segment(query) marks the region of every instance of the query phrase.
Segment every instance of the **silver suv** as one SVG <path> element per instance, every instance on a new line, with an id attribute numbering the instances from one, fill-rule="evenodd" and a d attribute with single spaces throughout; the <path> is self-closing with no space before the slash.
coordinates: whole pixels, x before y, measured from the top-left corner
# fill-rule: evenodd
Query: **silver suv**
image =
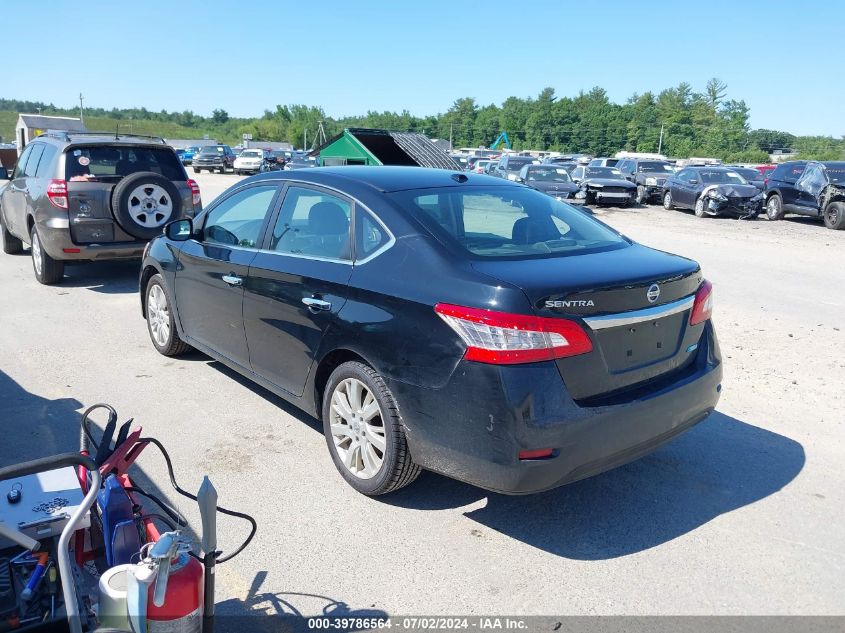
<path id="1" fill-rule="evenodd" d="M 0 232 L 4 254 L 22 253 L 24 244 L 29 244 L 36 278 L 41 284 L 55 284 L 63 278 L 65 262 L 134 258 L 140 258 L 147 241 L 160 234 L 167 221 L 192 216 L 202 208 L 198 184 L 188 177 L 174 150 L 158 137 L 118 136 L 102 133 L 51 133 L 37 137 L 24 148 L 11 175 L 0 169 L 0 176 L 10 180 L 0 192 Z"/>

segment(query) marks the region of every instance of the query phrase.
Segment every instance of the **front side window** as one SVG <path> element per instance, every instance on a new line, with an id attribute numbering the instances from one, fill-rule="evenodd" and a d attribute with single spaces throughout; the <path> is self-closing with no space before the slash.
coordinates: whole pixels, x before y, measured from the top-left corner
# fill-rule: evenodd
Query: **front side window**
<path id="1" fill-rule="evenodd" d="M 456 248 L 473 257 L 507 259 L 520 259 L 567 255 L 623 248 L 628 244 L 619 234 L 577 209 L 530 188 L 493 187 L 440 188 L 440 189 L 403 191 L 390 194 L 397 202 L 443 242 Z"/>
<path id="2" fill-rule="evenodd" d="M 350 222 L 351 218 L 351 203 L 347 200 L 331 194 L 303 187 L 292 186 L 288 188 L 284 201 L 271 237 L 270 249 L 282 253 L 294 255 L 336 260 L 351 260 Z"/>
<path id="3" fill-rule="evenodd" d="M 27 145 L 16 162 L 12 177 L 14 179 L 22 177 L 26 164 L 33 149 L 35 145 Z"/>
<path id="4" fill-rule="evenodd" d="M 256 186 L 239 191 L 223 201 L 210 211 L 206 219 L 203 231 L 204 241 L 209 242 L 257 249 L 262 226 L 277 191 L 277 186 Z"/>

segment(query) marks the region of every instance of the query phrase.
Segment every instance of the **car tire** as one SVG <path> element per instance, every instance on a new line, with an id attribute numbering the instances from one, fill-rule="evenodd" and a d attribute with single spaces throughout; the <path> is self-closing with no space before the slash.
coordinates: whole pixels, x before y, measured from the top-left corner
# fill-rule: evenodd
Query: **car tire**
<path id="1" fill-rule="evenodd" d="M 198 174 L 201 173 L 201 170 L 197 168 L 193 168 L 193 172 L 194 174 Z"/>
<path id="2" fill-rule="evenodd" d="M 636 203 L 641 206 L 647 202 L 647 196 L 645 187 L 642 185 L 638 185 L 636 193 Z"/>
<path id="3" fill-rule="evenodd" d="M 675 208 L 673 202 L 671 191 L 667 190 L 663 196 L 663 206 L 665 210 L 672 210 Z"/>
<path id="4" fill-rule="evenodd" d="M 783 219 L 785 213 L 783 207 L 783 202 L 781 196 L 777 194 L 773 194 L 766 200 L 766 215 L 769 220 L 775 221 Z"/>
<path id="5" fill-rule="evenodd" d="M 324 390 L 322 409 L 322 417 L 326 442 L 333 461 L 340 474 L 356 491 L 369 496 L 377 496 L 395 491 L 413 482 L 421 472 L 421 468 L 412 461 L 396 401 L 383 379 L 372 367 L 356 360 L 341 364 L 333 371 Z"/>
<path id="6" fill-rule="evenodd" d="M 182 198 L 175 185 L 169 180 L 154 172 L 139 172 L 125 177 L 118 182 L 112 193 L 112 211 L 116 221 L 127 233 L 138 239 L 149 240 L 161 234 L 165 223 L 182 217 Z M 148 211 L 142 207 L 147 203 L 140 197 L 145 196 L 163 206 Z"/>
<path id="7" fill-rule="evenodd" d="M 830 202 L 825 208 L 823 212 L 824 225 L 829 229 L 837 230 L 841 230 L 845 229 L 845 202 Z"/>
<path id="8" fill-rule="evenodd" d="M 146 320 L 151 341 L 158 352 L 165 356 L 176 356 L 193 349 L 179 337 L 172 310 L 170 308 L 171 302 L 165 288 L 163 279 L 160 274 L 155 274 L 150 278 L 144 291 Z"/>
<path id="9" fill-rule="evenodd" d="M 23 252 L 23 241 L 13 236 L 6 228 L 5 223 L 2 218 L 2 212 L 0 212 L 0 235 L 2 235 L 2 251 L 7 254 L 19 254 Z"/>
<path id="10" fill-rule="evenodd" d="M 701 218 L 707 217 L 707 216 L 704 198 L 703 196 L 699 196 L 696 200 L 694 207 L 694 213 L 696 217 Z"/>
<path id="11" fill-rule="evenodd" d="M 34 274 L 38 282 L 45 285 L 52 285 L 62 281 L 64 274 L 64 262 L 62 261 L 53 259 L 43 248 L 42 243 L 38 235 L 36 227 L 33 226 L 30 237 L 31 253 Z"/>

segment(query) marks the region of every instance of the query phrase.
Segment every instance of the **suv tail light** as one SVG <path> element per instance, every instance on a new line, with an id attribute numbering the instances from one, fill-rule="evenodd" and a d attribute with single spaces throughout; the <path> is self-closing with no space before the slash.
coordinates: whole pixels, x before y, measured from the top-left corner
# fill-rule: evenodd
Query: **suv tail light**
<path id="1" fill-rule="evenodd" d="M 465 359 L 479 362 L 495 364 L 514 364 L 544 361 L 586 353 L 592 350 L 592 344 L 585 330 L 576 322 L 564 319 L 538 317 L 438 303 L 434 310 L 461 338 L 467 346 Z"/>
<path id="2" fill-rule="evenodd" d="M 695 325 L 711 318 L 713 309 L 713 290 L 711 282 L 703 280 L 696 293 L 694 303 L 690 317 L 690 324 Z"/>
<path id="3" fill-rule="evenodd" d="M 49 183 L 47 189 L 47 195 L 50 202 L 55 206 L 62 209 L 68 209 L 67 186 L 67 182 L 62 179 L 52 179 Z"/>
<path id="4" fill-rule="evenodd" d="M 199 185 L 196 181 L 192 179 L 188 179 L 187 182 L 188 186 L 191 188 L 192 194 L 192 202 L 194 207 L 197 207 L 201 205 L 201 197 Z"/>

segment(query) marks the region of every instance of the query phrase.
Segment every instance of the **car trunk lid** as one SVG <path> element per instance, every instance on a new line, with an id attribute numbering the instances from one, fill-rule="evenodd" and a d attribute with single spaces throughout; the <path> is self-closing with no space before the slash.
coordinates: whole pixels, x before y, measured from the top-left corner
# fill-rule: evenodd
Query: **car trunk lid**
<path id="1" fill-rule="evenodd" d="M 491 260 L 472 262 L 475 269 L 497 279 L 517 285 L 525 292 L 537 316 L 576 320 L 584 325 L 593 343 L 593 350 L 587 354 L 558 359 L 556 363 L 571 395 L 577 401 L 588 402 L 641 386 L 644 382 L 685 367 L 692 362 L 704 325 L 689 326 L 689 316 L 695 292 L 702 280 L 698 264 L 685 258 L 633 244 L 620 249 L 589 254 L 516 261 Z"/>

